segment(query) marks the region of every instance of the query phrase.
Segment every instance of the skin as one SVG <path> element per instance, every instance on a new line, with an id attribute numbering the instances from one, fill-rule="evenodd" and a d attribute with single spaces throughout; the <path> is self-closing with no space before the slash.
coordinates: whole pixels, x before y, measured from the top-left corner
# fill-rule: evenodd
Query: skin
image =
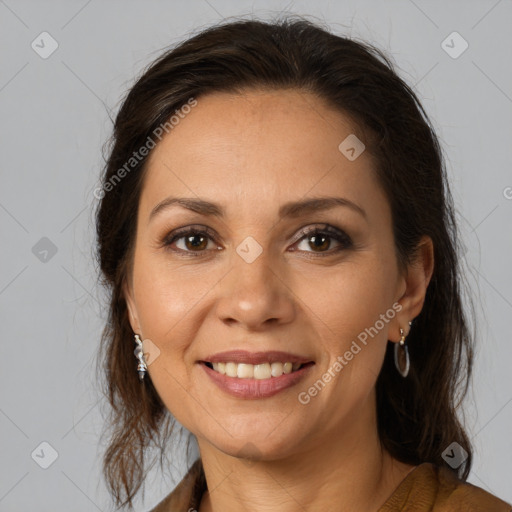
<path id="1" fill-rule="evenodd" d="M 196 436 L 210 492 L 204 494 L 199 512 L 262 511 L 332 510 L 332 503 L 341 511 L 377 511 L 413 467 L 396 461 L 382 448 L 377 433 L 375 386 L 388 341 L 399 342 L 401 326 L 408 333 L 408 322 L 420 314 L 434 265 L 431 238 L 423 237 L 415 264 L 400 274 L 393 243 L 390 205 L 377 180 L 368 150 L 350 162 L 337 147 L 354 130 L 349 119 L 310 93 L 292 90 L 249 90 L 241 94 L 217 93 L 200 97 L 197 106 L 156 146 L 150 157 L 139 206 L 133 267 L 124 287 L 132 330 L 155 344 L 161 352 L 148 367 L 149 375 L 164 403 L 177 420 Z M 316 363 L 305 380 L 270 398 L 247 400 L 229 396 L 212 383 L 198 361 L 214 353 L 234 349 L 254 351 L 281 350 L 307 356 Z M 363 330 L 370 327 L 397 302 L 402 308 L 306 406 L 296 398 L 333 366 Z M 345 197 L 366 211 L 366 217 L 342 205 L 296 218 L 278 219 L 278 208 L 286 202 L 325 196 Z M 200 198 L 220 204 L 225 210 L 224 219 L 203 215 L 174 204 L 149 220 L 151 210 L 168 196 Z M 194 254 L 172 252 L 163 242 L 172 230 L 191 225 L 209 226 L 218 238 L 206 240 L 199 250 L 182 238 L 171 246 Z M 310 236 L 300 236 L 300 228 L 321 226 L 325 222 L 349 235 L 354 245 L 346 247 L 332 237 L 318 250 Z M 250 235 L 262 247 L 262 254 L 249 264 L 235 250 Z"/>

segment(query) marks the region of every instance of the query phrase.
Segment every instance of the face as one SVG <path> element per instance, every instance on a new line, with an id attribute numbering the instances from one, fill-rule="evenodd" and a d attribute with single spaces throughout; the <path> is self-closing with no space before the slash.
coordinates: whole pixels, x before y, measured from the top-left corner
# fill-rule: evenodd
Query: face
<path id="1" fill-rule="evenodd" d="M 198 104 L 159 143 L 150 156 L 140 200 L 133 268 L 125 287 L 132 329 L 145 340 L 151 340 L 148 373 L 167 408 L 202 443 L 234 456 L 251 443 L 261 457 L 271 459 L 311 447 L 332 434 L 346 431 L 374 407 L 374 389 L 388 340 L 399 340 L 399 326 L 405 328 L 412 316 L 404 316 L 404 301 L 400 302 L 407 287 L 397 268 L 389 204 L 376 178 L 372 161 L 367 151 L 351 161 L 337 147 L 354 129 L 347 118 L 307 92 L 289 91 L 248 91 L 239 95 L 218 93 L 198 98 Z M 232 350 L 253 353 L 280 351 L 289 355 L 262 355 L 270 362 L 301 357 L 309 365 L 278 377 L 268 377 L 265 361 L 252 359 L 262 366 L 226 365 L 223 370 L 239 372 L 242 377 L 229 377 L 207 367 L 216 354 Z M 161 205 L 170 197 L 205 201 L 213 205 L 176 203 Z M 342 200 L 300 206 L 295 205 L 319 198 L 337 198 Z M 224 362 L 244 361 L 233 354 L 219 357 Z M 274 364 L 269 367 L 279 374 L 287 368 Z M 253 379 L 243 381 L 252 371 Z"/>

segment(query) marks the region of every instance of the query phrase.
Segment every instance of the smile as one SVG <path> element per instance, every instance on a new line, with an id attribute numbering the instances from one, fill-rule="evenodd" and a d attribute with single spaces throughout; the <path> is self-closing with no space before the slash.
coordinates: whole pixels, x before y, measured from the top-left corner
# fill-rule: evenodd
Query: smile
<path id="1" fill-rule="evenodd" d="M 279 377 L 284 374 L 288 374 L 299 370 L 303 365 L 299 363 L 285 362 L 286 363 L 278 362 L 255 364 L 228 362 L 218 362 L 210 363 L 206 362 L 205 364 L 215 371 L 223 375 L 230 377 L 242 379 L 255 379 L 260 380 Z"/>
<path id="2" fill-rule="evenodd" d="M 214 363 L 202 362 L 200 365 L 214 384 L 222 391 L 234 397 L 246 399 L 258 399 L 267 398 L 295 385 L 308 375 L 315 362 L 303 363 L 263 363 L 254 365 L 245 363 L 219 362 Z M 224 364 L 224 373 L 221 373 L 222 364 Z M 295 364 L 296 370 L 292 369 Z"/>

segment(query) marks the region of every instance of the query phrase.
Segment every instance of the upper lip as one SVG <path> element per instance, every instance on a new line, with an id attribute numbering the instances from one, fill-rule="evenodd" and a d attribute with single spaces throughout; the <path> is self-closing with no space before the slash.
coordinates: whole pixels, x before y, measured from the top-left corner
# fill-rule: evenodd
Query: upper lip
<path id="1" fill-rule="evenodd" d="M 257 364 L 279 362 L 283 363 L 287 362 L 304 364 L 312 361 L 312 359 L 291 353 L 280 351 L 271 351 L 249 352 L 245 350 L 232 350 L 214 354 L 206 358 L 201 360 L 201 362 L 208 362 L 212 363 L 217 362 L 228 362 L 252 364 Z"/>

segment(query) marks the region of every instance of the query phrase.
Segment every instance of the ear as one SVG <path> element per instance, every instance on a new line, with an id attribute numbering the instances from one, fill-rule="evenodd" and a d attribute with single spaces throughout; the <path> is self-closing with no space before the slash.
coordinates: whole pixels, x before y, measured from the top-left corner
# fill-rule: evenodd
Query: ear
<path id="1" fill-rule="evenodd" d="M 128 315 L 130 324 L 134 333 L 141 333 L 139 320 L 138 317 L 136 305 L 133 294 L 132 288 L 125 279 L 122 286 L 124 296 L 127 306 Z"/>
<path id="2" fill-rule="evenodd" d="M 402 295 L 398 300 L 402 307 L 397 317 L 398 324 L 394 333 L 390 332 L 390 341 L 394 341 L 398 342 L 400 339 L 400 326 L 404 331 L 407 336 L 410 330 L 409 322 L 419 315 L 423 307 L 428 286 L 432 276 L 434 267 L 434 249 L 432 239 L 428 236 L 424 235 L 418 244 L 414 261 L 408 266 L 406 274 L 402 279 L 405 289 Z"/>

